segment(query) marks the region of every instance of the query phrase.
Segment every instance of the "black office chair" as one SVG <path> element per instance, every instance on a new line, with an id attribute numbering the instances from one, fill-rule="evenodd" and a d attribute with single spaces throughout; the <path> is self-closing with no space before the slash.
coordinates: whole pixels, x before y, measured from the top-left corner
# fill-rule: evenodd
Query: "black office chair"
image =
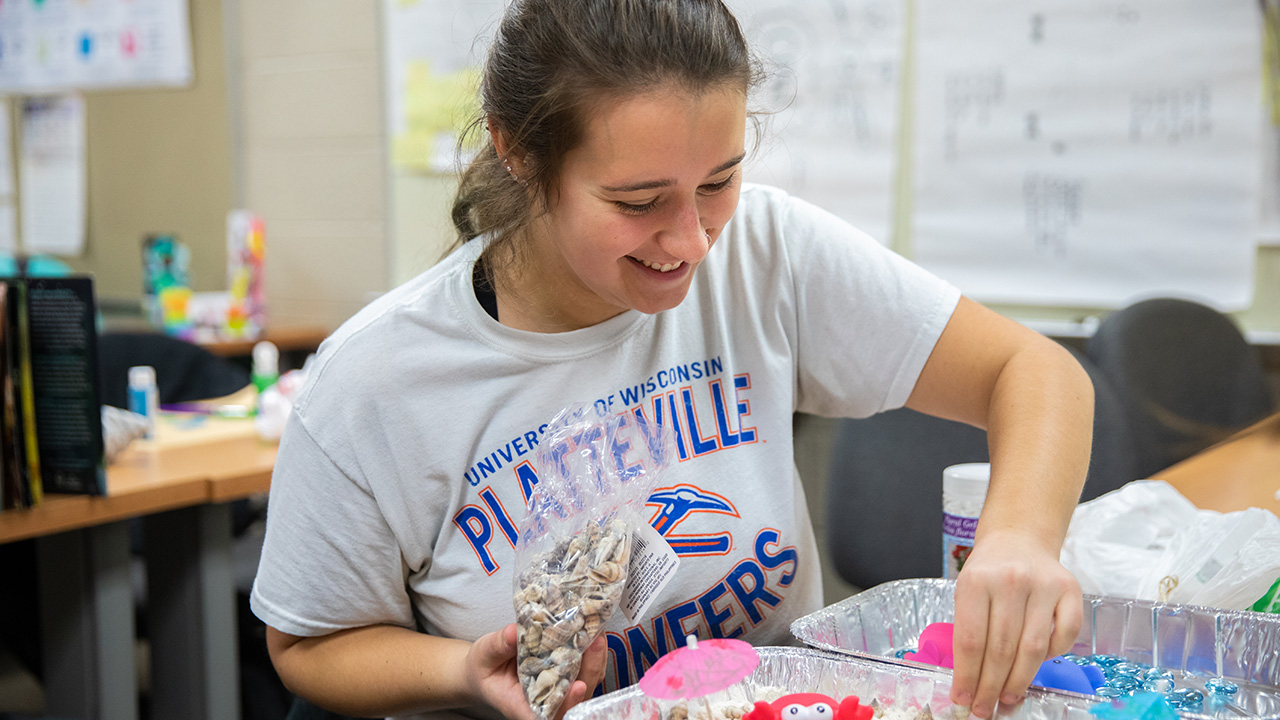
<path id="1" fill-rule="evenodd" d="M 988 462 L 986 431 L 958 422 L 944 420 L 904 408 L 863 419 L 843 419 L 837 425 L 833 441 L 826 496 L 827 545 L 834 569 L 846 582 L 864 589 L 892 580 L 940 576 L 942 572 L 942 473 L 946 466 L 967 462 Z"/>
<path id="2" fill-rule="evenodd" d="M 863 589 L 892 580 L 939 576 L 942 572 L 942 472 L 948 465 L 989 461 L 986 432 L 962 423 L 939 419 L 905 408 L 862 419 L 839 421 L 833 442 L 826 497 L 827 546 L 835 569 L 845 581 Z M 1137 478 L 1134 443 L 1124 406 L 1106 376 L 1079 352 L 1069 349 L 1090 375 L 1095 387 L 1093 452 L 1081 500 L 1090 500 Z"/>
<path id="3" fill-rule="evenodd" d="M 1273 407 L 1258 354 L 1229 317 L 1205 305 L 1181 299 L 1163 298 L 1139 302 L 1105 317 L 1086 349 L 1089 357 L 1111 381 L 1127 412 L 1137 447 L 1136 477 L 1146 478 L 1272 413 Z"/>
<path id="4" fill-rule="evenodd" d="M 127 409 L 127 381 L 129 368 L 138 365 L 150 365 L 156 369 L 159 403 L 177 403 L 226 396 L 249 385 L 250 377 L 248 370 L 234 362 L 213 354 L 201 346 L 164 334 L 143 332 L 132 333 L 108 332 L 100 335 L 98 339 L 99 371 L 101 398 L 103 404 Z"/>
<path id="5" fill-rule="evenodd" d="M 1067 348 L 1087 372 L 1094 387 L 1094 415 L 1092 441 L 1092 453 L 1081 500 L 1088 501 L 1142 477 L 1138 471 L 1137 445 L 1125 405 L 1109 377 L 1084 353 L 1069 347 Z"/>

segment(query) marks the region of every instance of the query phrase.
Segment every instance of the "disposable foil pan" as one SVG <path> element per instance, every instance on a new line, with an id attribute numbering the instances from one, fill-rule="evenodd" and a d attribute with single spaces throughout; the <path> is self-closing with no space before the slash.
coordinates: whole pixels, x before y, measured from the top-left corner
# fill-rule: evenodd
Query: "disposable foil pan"
<path id="1" fill-rule="evenodd" d="M 1178 711 L 1184 717 L 1280 719 L 1280 615 L 1085 595 L 1083 626 L 1071 652 L 1079 655 L 1106 654 L 1171 670 L 1177 686 L 1204 690 L 1203 682 L 1216 676 L 1236 682 L 1241 690 L 1227 703 L 1210 703 L 1209 693 L 1200 711 Z M 792 635 L 809 646 L 859 657 L 873 658 L 910 667 L 933 667 L 895 657 L 900 650 L 913 648 L 924 628 L 930 623 L 954 620 L 954 581 L 939 579 L 889 581 L 795 621 L 791 626 Z M 1049 690 L 1050 694 L 1087 697 L 1070 692 Z"/>
<path id="2" fill-rule="evenodd" d="M 748 708 L 756 700 L 770 701 L 789 693 L 818 692 L 839 700 L 854 694 L 865 704 L 875 703 L 886 712 L 882 720 L 953 720 L 956 716 L 949 699 L 951 675 L 926 666 L 908 666 L 809 648 L 759 647 L 760 664 L 749 677 L 724 690 L 690 700 L 661 700 L 648 697 L 635 685 L 579 704 L 567 712 L 564 720 L 666 720 L 683 715 L 675 709 L 687 710 L 689 720 L 705 720 L 710 710 L 712 720 L 736 716 L 722 714 L 726 707 Z M 1010 720 L 1095 720 L 1088 711 L 1096 701 L 1080 696 L 1038 694 L 1010 709 L 1001 708 L 997 717 Z"/>

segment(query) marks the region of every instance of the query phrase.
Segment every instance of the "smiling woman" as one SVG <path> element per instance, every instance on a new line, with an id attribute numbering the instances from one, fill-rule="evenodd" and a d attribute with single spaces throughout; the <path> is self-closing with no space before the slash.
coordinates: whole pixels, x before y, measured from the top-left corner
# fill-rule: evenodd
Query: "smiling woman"
<path id="1" fill-rule="evenodd" d="M 482 78 L 481 151 L 461 179 L 452 214 L 460 243 L 443 262 L 362 310 L 325 342 L 283 437 L 272 483 L 267 536 L 252 598 L 280 675 L 296 694 L 348 714 L 450 718 L 465 714 L 536 720 L 515 667 L 514 548 L 524 507 L 539 479 L 540 445 L 550 419 L 563 407 L 582 401 L 614 413 L 636 413 L 672 429 L 679 456 L 649 500 L 650 524 L 682 559 L 677 573 L 639 618 L 615 614 L 586 653 L 557 715 L 599 689 L 628 686 L 690 634 L 770 645 L 790 643 L 790 621 L 817 610 L 823 598 L 817 548 L 794 462 L 793 413 L 861 417 L 904 406 L 988 428 L 992 466 L 991 487 L 973 553 L 957 581 L 955 700 L 987 718 L 996 700 L 1022 694 L 1048 651 L 1061 652 L 1080 624 L 1079 588 L 1056 558 L 1088 462 L 1092 397 L 1086 375 L 1059 346 L 966 300 L 956 290 L 825 211 L 776 189 L 742 182 L 748 102 L 758 74 L 737 23 L 720 0 L 513 0 L 499 25 Z"/>

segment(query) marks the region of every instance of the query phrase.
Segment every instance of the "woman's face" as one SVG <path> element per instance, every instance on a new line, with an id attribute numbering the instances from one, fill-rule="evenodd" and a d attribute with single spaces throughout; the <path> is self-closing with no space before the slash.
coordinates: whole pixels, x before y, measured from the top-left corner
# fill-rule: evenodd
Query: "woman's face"
<path id="1" fill-rule="evenodd" d="M 739 197 L 745 136 L 745 95 L 738 89 L 715 89 L 696 95 L 677 90 L 646 93 L 604 105 L 588 122 L 582 144 L 566 155 L 549 212 L 536 220 L 531 228 L 532 266 L 524 275 L 542 316 L 560 330 L 587 327 L 632 308 L 650 314 L 676 307 L 688 292 L 694 271 L 733 214 Z"/>

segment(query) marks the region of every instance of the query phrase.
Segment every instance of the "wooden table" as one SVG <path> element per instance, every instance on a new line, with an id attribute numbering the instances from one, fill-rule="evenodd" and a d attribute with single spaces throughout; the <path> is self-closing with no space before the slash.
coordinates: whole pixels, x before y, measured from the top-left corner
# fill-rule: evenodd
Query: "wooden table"
<path id="1" fill-rule="evenodd" d="M 1250 507 L 1259 507 L 1280 515 L 1280 437 L 1280 412 L 1213 446 L 1154 475 L 1152 479 L 1167 481 L 1199 508 L 1224 512 L 1240 510 Z"/>
<path id="2" fill-rule="evenodd" d="M 139 717 L 134 649 L 134 611 L 128 518 L 143 517 L 146 541 L 148 639 L 151 645 L 151 716 L 204 720 L 240 717 L 235 598 L 229 502 L 267 489 L 276 453 L 275 445 L 259 441 L 250 420 L 165 416 L 153 441 L 135 441 L 107 470 L 107 497 L 49 494 L 38 508 L 0 513 L 0 543 L 36 537 L 47 714 L 103 720 L 135 720 Z"/>
<path id="3" fill-rule="evenodd" d="M 198 343 L 214 354 L 225 357 L 251 356 L 253 346 L 260 340 L 272 341 L 282 353 L 314 352 L 330 333 L 328 329 L 318 326 L 274 327 L 269 325 L 258 338 L 251 340 L 217 340 Z"/>

